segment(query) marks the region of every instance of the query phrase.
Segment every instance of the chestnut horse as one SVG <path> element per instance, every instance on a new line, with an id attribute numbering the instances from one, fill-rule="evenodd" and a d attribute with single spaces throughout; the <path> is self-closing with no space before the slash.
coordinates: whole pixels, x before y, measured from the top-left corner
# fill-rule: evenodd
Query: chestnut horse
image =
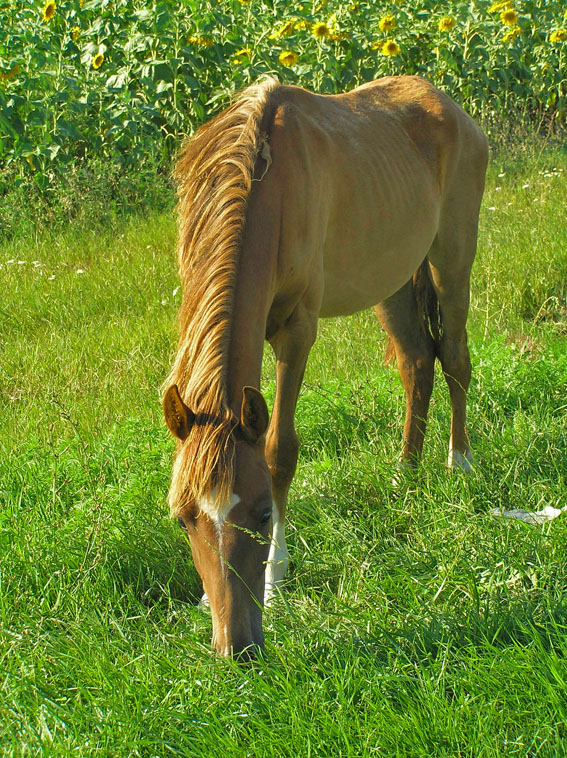
<path id="1" fill-rule="evenodd" d="M 465 426 L 466 393 L 471 373 L 465 325 L 469 306 L 469 279 L 476 247 L 478 219 L 487 162 L 487 142 L 482 132 L 458 105 L 428 82 L 416 77 L 387 77 L 344 94 L 323 96 L 267 78 L 245 90 L 234 104 L 196 132 L 183 149 L 176 165 L 179 201 L 179 265 L 183 294 L 178 351 L 163 400 L 165 419 L 177 442 L 169 499 L 171 512 L 186 529 L 212 614 L 214 647 L 223 655 L 237 654 L 247 659 L 263 644 L 262 609 L 281 584 L 288 560 L 284 532 L 286 499 L 299 454 L 293 415 L 308 355 L 316 336 L 318 318 L 350 314 L 373 306 L 394 347 L 407 401 L 401 464 L 414 466 L 421 451 L 437 356 L 448 385 L 452 409 L 448 466 L 470 469 L 472 456 Z M 259 388 L 264 340 L 275 350 L 277 389 L 271 417 Z"/>

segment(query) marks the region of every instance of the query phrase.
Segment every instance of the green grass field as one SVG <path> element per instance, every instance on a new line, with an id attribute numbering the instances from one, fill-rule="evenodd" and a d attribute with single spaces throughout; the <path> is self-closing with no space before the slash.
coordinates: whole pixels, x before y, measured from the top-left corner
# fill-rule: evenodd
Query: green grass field
<path id="1" fill-rule="evenodd" d="M 105 228 L 82 223 L 17 235 L 0 247 L 0 756 L 288 756 L 515 757 L 567 755 L 567 515 L 540 527 L 490 515 L 491 507 L 537 509 L 567 506 L 567 153 L 537 148 L 493 159 L 483 208 L 470 323 L 473 375 L 468 424 L 478 465 L 468 478 L 445 470 L 449 420 L 448 396 L 439 370 L 421 473 L 395 492 L 390 485 L 400 445 L 404 402 L 396 370 L 380 365 L 385 342 L 372 313 L 322 323 L 296 414 L 302 449 L 290 500 L 288 535 L 292 562 L 283 598 L 266 615 L 267 657 L 252 667 L 241 667 L 210 653 L 211 618 L 194 604 L 201 590 L 182 531 L 169 520 L 165 502 L 173 445 L 162 420 L 158 388 L 168 372 L 175 345 L 175 315 L 180 302 L 175 263 L 175 224 L 172 215 L 145 213 Z M 271 400 L 274 388 L 272 358 L 266 354 L 264 391 Z"/>

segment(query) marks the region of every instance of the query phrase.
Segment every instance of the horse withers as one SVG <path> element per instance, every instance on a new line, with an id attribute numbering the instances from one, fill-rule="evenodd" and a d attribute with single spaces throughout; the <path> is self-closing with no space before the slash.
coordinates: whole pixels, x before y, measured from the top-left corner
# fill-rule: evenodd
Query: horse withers
<path id="1" fill-rule="evenodd" d="M 183 293 L 178 350 L 163 399 L 165 419 L 177 442 L 169 499 L 170 510 L 187 529 L 194 559 L 211 607 L 214 646 L 219 653 L 250 658 L 263 643 L 262 609 L 281 585 L 288 559 L 284 531 L 286 499 L 299 454 L 293 416 L 308 355 L 316 336 L 318 318 L 351 314 L 372 306 L 390 338 L 405 391 L 407 405 L 400 465 L 415 466 L 422 448 L 436 356 L 440 361 L 449 389 L 452 409 L 448 466 L 469 470 L 473 458 L 465 426 L 466 395 L 471 372 L 466 333 L 470 274 L 476 247 L 478 219 L 487 162 L 487 142 L 479 127 L 449 97 L 418 77 L 387 77 L 341 95 L 319 95 L 267 78 L 245 90 L 234 104 L 196 132 L 181 151 L 176 167 L 179 201 L 179 264 Z M 271 418 L 259 388 L 264 340 L 269 341 L 276 355 L 276 392 Z"/>

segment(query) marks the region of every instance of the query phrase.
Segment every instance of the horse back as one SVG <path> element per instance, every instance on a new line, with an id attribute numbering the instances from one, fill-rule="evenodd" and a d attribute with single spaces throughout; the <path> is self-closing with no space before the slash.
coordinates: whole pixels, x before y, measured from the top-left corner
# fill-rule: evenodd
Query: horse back
<path id="1" fill-rule="evenodd" d="M 317 95 L 297 87 L 283 86 L 277 89 L 269 135 L 272 165 L 257 191 L 273 207 L 275 196 L 281 217 L 279 225 L 277 298 L 284 299 L 290 294 L 290 304 L 304 292 L 312 292 L 321 315 L 337 315 L 359 311 L 388 297 L 407 281 L 423 261 L 435 237 L 446 196 L 461 193 L 464 197 L 484 180 L 486 144 L 483 133 L 456 103 L 425 80 L 417 77 L 387 77 L 341 95 Z"/>

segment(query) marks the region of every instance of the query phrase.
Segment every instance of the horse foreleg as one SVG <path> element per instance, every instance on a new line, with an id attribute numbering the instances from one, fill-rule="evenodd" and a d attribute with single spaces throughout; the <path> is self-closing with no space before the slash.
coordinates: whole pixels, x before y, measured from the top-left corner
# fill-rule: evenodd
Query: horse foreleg
<path id="1" fill-rule="evenodd" d="M 299 444 L 294 425 L 294 415 L 300 388 L 309 352 L 316 335 L 317 317 L 300 303 L 282 328 L 269 338 L 276 356 L 276 395 L 266 441 L 266 458 L 272 477 L 273 514 L 272 529 L 272 541 L 265 574 L 265 605 L 269 605 L 272 598 L 279 590 L 288 564 L 288 553 L 286 544 L 284 523 L 288 491 L 296 469 Z"/>

